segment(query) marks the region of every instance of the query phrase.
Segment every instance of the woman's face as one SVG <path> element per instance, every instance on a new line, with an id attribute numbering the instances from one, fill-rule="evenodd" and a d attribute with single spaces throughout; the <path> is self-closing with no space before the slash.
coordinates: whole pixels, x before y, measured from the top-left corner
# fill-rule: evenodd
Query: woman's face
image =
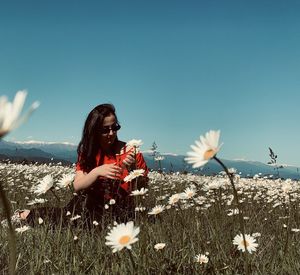
<path id="1" fill-rule="evenodd" d="M 109 148 L 114 142 L 117 136 L 117 131 L 116 131 L 114 126 L 117 124 L 115 116 L 112 114 L 104 118 L 103 125 L 103 130 L 101 134 L 100 132 L 100 143 L 102 148 Z"/>

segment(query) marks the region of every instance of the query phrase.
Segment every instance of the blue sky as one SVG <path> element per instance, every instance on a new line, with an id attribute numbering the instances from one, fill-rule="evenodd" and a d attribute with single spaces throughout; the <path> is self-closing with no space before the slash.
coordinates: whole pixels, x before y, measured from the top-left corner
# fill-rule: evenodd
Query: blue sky
<path id="1" fill-rule="evenodd" d="M 278 162 L 300 165 L 299 155 L 300 79 L 300 5 L 298 1 L 229 1 L 162 1 L 75 1 L 59 0 L 43 1 L 0 1 L 0 95 L 6 95 L 12 100 L 16 90 L 28 89 L 27 105 L 38 99 L 42 104 L 27 123 L 7 136 L 7 140 L 30 140 L 79 142 L 84 121 L 90 110 L 100 103 L 110 102 L 115 105 L 122 128 L 119 133 L 119 138 L 125 141 L 134 138 L 144 140 L 143 150 L 147 150 L 155 140 L 161 153 L 171 152 L 184 155 L 200 135 L 211 129 L 220 129 L 223 146 L 218 156 L 229 159 L 240 158 L 268 162 L 268 146 L 278 154 Z"/>

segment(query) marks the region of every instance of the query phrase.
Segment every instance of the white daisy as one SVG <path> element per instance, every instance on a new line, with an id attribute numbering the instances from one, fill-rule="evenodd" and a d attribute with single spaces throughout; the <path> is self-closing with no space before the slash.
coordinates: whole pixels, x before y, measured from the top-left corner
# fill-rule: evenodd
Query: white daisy
<path id="1" fill-rule="evenodd" d="M 23 226 L 19 228 L 17 228 L 14 230 L 18 233 L 22 233 L 30 229 L 32 229 L 28 226 Z"/>
<path id="2" fill-rule="evenodd" d="M 165 206 L 160 205 L 156 205 L 158 206 L 153 207 L 151 211 L 147 213 L 149 214 L 147 215 L 157 215 L 164 211 L 165 210 Z"/>
<path id="3" fill-rule="evenodd" d="M 57 184 L 60 188 L 65 188 L 71 185 L 74 179 L 74 174 L 66 174 L 68 175 L 63 175 L 63 176 Z"/>
<path id="4" fill-rule="evenodd" d="M 187 153 L 188 157 L 184 158 L 188 163 L 193 164 L 193 168 L 196 168 L 204 165 L 212 158 L 216 155 L 222 145 L 218 145 L 219 141 L 220 131 L 218 130 L 219 131 L 210 130 L 210 131 L 206 133 L 205 137 L 201 136 L 200 137 L 200 141 L 198 140 L 195 141 L 196 145 L 190 145 L 193 150 L 193 151 Z"/>
<path id="5" fill-rule="evenodd" d="M 50 175 L 46 175 L 40 182 L 40 184 L 32 188 L 33 192 L 34 193 L 38 195 L 38 196 L 47 192 L 53 185 L 54 181 L 52 176 Z"/>
<path id="6" fill-rule="evenodd" d="M 195 256 L 195 261 L 200 264 L 207 263 L 208 263 L 209 259 L 206 255 L 202 254 L 199 254 Z"/>
<path id="7" fill-rule="evenodd" d="M 6 96 L 1 96 L 0 99 L 0 138 L 19 126 L 21 124 L 27 120 L 27 119 L 34 110 L 38 108 L 39 104 L 38 102 L 34 102 L 31 106 L 28 112 L 20 118 L 20 114 L 23 108 L 27 93 L 25 90 L 21 90 L 23 91 L 18 91 L 16 94 L 13 102 L 8 101 Z"/>
<path id="8" fill-rule="evenodd" d="M 71 216 L 70 221 L 73 221 L 78 219 L 82 217 L 80 215 L 76 215 L 72 217 Z"/>
<path id="9" fill-rule="evenodd" d="M 135 212 L 142 212 L 146 210 L 146 208 L 141 206 L 139 207 L 135 207 Z"/>
<path id="10" fill-rule="evenodd" d="M 156 161 L 161 161 L 165 159 L 163 156 L 158 156 L 153 159 Z"/>
<path id="11" fill-rule="evenodd" d="M 132 249 L 132 244 L 138 241 L 137 235 L 138 235 L 140 231 L 139 227 L 135 227 L 133 222 L 131 221 L 124 224 L 125 223 L 119 224 L 118 224 L 114 227 L 113 227 L 105 238 L 107 240 L 105 244 L 112 247 L 113 251 L 112 252 L 114 253 L 121 250 L 125 247 L 128 249 Z"/>
<path id="12" fill-rule="evenodd" d="M 167 244 L 163 243 L 158 243 L 154 245 L 154 247 L 158 252 L 158 250 L 162 250 L 165 246 Z"/>
<path id="13" fill-rule="evenodd" d="M 229 167 L 228 172 L 232 174 L 236 174 L 237 172 L 236 168 L 230 168 Z"/>
<path id="14" fill-rule="evenodd" d="M 181 193 L 183 199 L 189 199 L 195 196 L 196 192 L 197 191 L 193 188 L 187 187 L 189 188 L 186 188 L 182 194 Z"/>
<path id="15" fill-rule="evenodd" d="M 42 199 L 36 198 L 33 200 L 28 202 L 27 205 L 42 204 L 46 202 L 48 201 L 45 199 L 44 199 L 40 198 Z"/>
<path id="16" fill-rule="evenodd" d="M 140 176 L 143 176 L 145 172 L 145 170 L 143 169 L 137 169 L 132 171 L 131 171 L 124 179 L 125 182 L 129 182 L 136 178 Z"/>
<path id="17" fill-rule="evenodd" d="M 94 220 L 93 223 L 93 225 L 98 226 L 100 224 L 98 222 Z"/>
<path id="18" fill-rule="evenodd" d="M 46 259 L 42 262 L 45 264 L 46 264 L 50 262 L 52 261 L 48 259 Z"/>
<path id="19" fill-rule="evenodd" d="M 131 192 L 130 196 L 134 196 L 145 195 L 148 191 L 148 189 L 145 189 L 144 187 L 139 190 L 135 190 Z"/>
<path id="20" fill-rule="evenodd" d="M 230 216 L 237 215 L 239 214 L 239 209 L 235 208 L 237 209 L 230 209 L 228 210 L 228 214 L 226 215 Z"/>
<path id="21" fill-rule="evenodd" d="M 292 190 L 292 186 L 290 182 L 291 181 L 287 181 L 283 183 L 282 186 L 282 190 L 284 193 L 288 193 Z"/>
<path id="22" fill-rule="evenodd" d="M 169 198 L 168 203 L 171 205 L 173 205 L 178 202 L 181 198 L 181 194 L 174 194 Z"/>
<path id="23" fill-rule="evenodd" d="M 115 199 L 110 199 L 109 201 L 109 205 L 114 205 L 116 203 Z"/>
<path id="24" fill-rule="evenodd" d="M 126 146 L 138 148 L 143 144 L 142 140 L 133 139 L 129 141 L 126 143 Z"/>
<path id="25" fill-rule="evenodd" d="M 255 238 L 249 234 L 245 234 L 245 242 L 244 242 L 242 234 L 237 234 L 233 240 L 233 244 L 238 246 L 236 247 L 243 252 L 245 252 L 247 248 L 247 250 L 250 254 L 254 251 L 256 251 L 256 249 L 258 246 L 258 245 Z"/>

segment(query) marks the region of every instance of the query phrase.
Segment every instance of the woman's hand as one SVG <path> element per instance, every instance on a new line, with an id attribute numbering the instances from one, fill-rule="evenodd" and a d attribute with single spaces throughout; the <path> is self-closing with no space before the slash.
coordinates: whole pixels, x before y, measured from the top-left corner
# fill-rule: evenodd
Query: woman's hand
<path id="1" fill-rule="evenodd" d="M 111 179 L 120 179 L 121 174 L 122 172 L 122 168 L 118 166 L 114 163 L 112 164 L 105 164 L 100 166 L 96 168 L 99 176 L 100 176 Z"/>
<path id="2" fill-rule="evenodd" d="M 131 153 L 127 155 L 125 159 L 124 159 L 122 163 L 126 166 L 129 167 L 134 164 L 135 164 L 136 161 L 135 156 L 135 155 L 132 151 Z"/>
<path id="3" fill-rule="evenodd" d="M 88 188 L 100 177 L 116 180 L 120 180 L 121 178 L 122 168 L 116 165 L 116 163 L 111 163 L 113 164 L 105 164 L 95 168 L 93 170 L 88 173 L 86 173 L 81 170 L 77 171 L 75 177 L 73 185 L 76 192 Z"/>

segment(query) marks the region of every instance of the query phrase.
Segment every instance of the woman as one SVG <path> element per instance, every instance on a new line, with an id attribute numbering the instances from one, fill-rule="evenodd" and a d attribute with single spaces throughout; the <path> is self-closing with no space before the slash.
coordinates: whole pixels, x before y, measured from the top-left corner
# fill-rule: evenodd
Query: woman
<path id="1" fill-rule="evenodd" d="M 87 117 L 83 131 L 82 138 L 78 146 L 78 161 L 76 167 L 76 173 L 74 183 L 74 188 L 77 192 L 83 189 L 86 196 L 86 207 L 90 213 L 99 217 L 103 211 L 103 207 L 113 199 L 116 203 L 112 206 L 114 213 L 117 217 L 131 215 L 133 210 L 133 202 L 130 193 L 132 190 L 132 184 L 123 181 L 130 171 L 136 169 L 144 169 L 144 177 L 140 178 L 138 189 L 147 183 L 147 178 L 148 168 L 141 153 L 134 148 L 127 146 L 125 142 L 119 141 L 117 135 L 117 131 L 121 128 L 116 115 L 114 106 L 110 104 L 103 104 L 94 108 Z"/>
<path id="2" fill-rule="evenodd" d="M 100 220 L 105 212 L 109 212 L 113 216 L 119 221 L 124 221 L 133 218 L 134 210 L 133 198 L 130 194 L 133 188 L 132 183 L 128 182 L 124 182 L 124 178 L 134 169 L 144 169 L 144 175 L 134 180 L 135 188 L 146 187 L 148 180 L 148 169 L 142 154 L 135 147 L 127 146 L 125 142 L 119 140 L 117 136 L 117 132 L 121 127 L 118 121 L 114 106 L 111 104 L 102 104 L 95 107 L 89 114 L 85 122 L 81 140 L 77 148 L 78 156 L 78 160 L 76 166 L 76 173 L 73 185 L 77 195 L 69 203 L 65 208 L 37 208 L 30 210 L 25 210 L 18 214 L 20 218 L 34 225 L 39 217 L 47 216 L 51 221 L 55 223 L 70 212 L 72 216 L 79 215 L 89 222 Z"/>

